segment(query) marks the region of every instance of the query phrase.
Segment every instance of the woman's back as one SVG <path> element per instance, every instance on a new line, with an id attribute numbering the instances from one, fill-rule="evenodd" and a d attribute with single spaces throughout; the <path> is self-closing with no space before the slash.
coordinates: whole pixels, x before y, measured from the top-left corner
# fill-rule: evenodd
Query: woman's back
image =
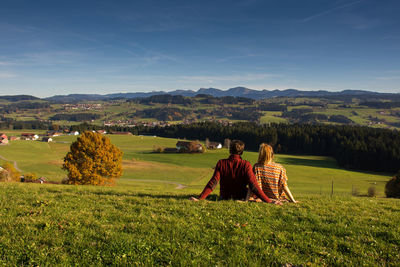
<path id="1" fill-rule="evenodd" d="M 284 167 L 280 164 L 273 162 L 261 165 L 257 163 L 254 165 L 254 173 L 260 186 L 265 194 L 270 198 L 275 199 L 285 199 L 284 187 L 287 186 L 287 180 L 286 171 Z"/>

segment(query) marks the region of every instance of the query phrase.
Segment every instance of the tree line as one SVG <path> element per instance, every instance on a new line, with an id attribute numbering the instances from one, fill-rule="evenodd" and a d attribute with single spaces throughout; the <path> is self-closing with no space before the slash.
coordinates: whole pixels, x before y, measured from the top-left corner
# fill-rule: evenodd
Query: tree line
<path id="1" fill-rule="evenodd" d="M 179 104 L 183 105 L 188 106 L 195 104 L 210 104 L 214 105 L 229 104 L 247 104 L 251 105 L 255 103 L 255 100 L 249 98 L 243 97 L 224 96 L 220 97 L 215 97 L 211 95 L 205 94 L 199 94 L 193 97 L 187 97 L 180 95 L 161 94 L 163 95 L 154 95 L 149 97 L 141 98 L 128 99 L 127 102 L 131 102 L 135 103 L 146 104 L 148 105 L 157 103 L 164 104 Z"/>
<path id="2" fill-rule="evenodd" d="M 0 107 L 0 112 L 9 114 L 21 110 L 43 109 L 48 109 L 50 108 L 50 104 L 47 102 L 36 102 L 24 101 L 20 101 L 22 102 L 14 103 L 6 105 Z"/>
<path id="3" fill-rule="evenodd" d="M 93 113 L 58 113 L 60 114 L 56 114 L 51 117 L 50 116 L 50 120 L 59 120 L 74 121 L 78 122 L 95 120 L 101 117 L 99 114 Z"/>
<path id="4" fill-rule="evenodd" d="M 273 146 L 276 152 L 292 154 L 304 154 L 330 156 L 335 158 L 341 167 L 353 169 L 374 171 L 397 172 L 400 167 L 400 134 L 397 130 L 379 129 L 365 127 L 345 125 L 341 126 L 331 125 L 289 124 L 280 124 L 260 125 L 250 122 L 236 123 L 231 126 L 225 126 L 212 122 L 203 122 L 201 123 L 172 125 L 167 127 L 140 127 L 123 129 L 120 127 L 113 130 L 128 130 L 136 134 L 145 134 L 176 138 L 198 139 L 203 140 L 211 136 L 216 141 L 223 142 L 225 138 L 239 139 L 245 142 L 247 149 L 257 151 L 260 144 L 264 142 Z"/>

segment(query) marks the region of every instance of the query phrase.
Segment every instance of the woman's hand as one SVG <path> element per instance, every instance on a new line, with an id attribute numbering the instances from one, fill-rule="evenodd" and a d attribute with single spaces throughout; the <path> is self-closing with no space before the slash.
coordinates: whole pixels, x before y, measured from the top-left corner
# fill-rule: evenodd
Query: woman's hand
<path id="1" fill-rule="evenodd" d="M 270 203 L 277 205 L 283 205 L 283 203 L 281 201 L 277 200 L 272 200 L 272 202 Z"/>

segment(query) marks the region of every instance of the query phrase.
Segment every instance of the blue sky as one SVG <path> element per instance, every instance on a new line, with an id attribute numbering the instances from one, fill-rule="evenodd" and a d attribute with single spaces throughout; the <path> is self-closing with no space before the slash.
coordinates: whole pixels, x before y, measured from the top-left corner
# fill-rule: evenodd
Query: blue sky
<path id="1" fill-rule="evenodd" d="M 323 90 L 338 91 L 346 89 L 358 89 L 385 92 L 400 92 L 400 1 L 396 0 L 275 0 L 208 1 L 172 0 L 145 1 L 103 0 L 84 1 L 2 0 L 0 4 L 0 95 L 11 94 L 30 94 L 41 97 L 59 94 L 82 93 L 106 93 L 185 89 L 197 90 L 202 87 L 213 87 L 223 89 L 240 86 L 256 89 L 276 89 L 296 88 L 302 90 Z"/>

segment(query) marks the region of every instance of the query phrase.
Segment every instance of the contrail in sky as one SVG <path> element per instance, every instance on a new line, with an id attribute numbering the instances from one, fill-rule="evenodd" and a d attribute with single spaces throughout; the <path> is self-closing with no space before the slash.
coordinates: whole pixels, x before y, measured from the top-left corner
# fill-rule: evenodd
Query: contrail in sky
<path id="1" fill-rule="evenodd" d="M 359 3 L 364 1 L 365 0 L 360 0 L 358 1 L 357 1 L 346 4 L 332 8 L 322 12 L 308 17 L 302 20 L 302 22 L 307 22 L 312 20 L 316 18 L 327 14 L 337 10 L 342 9 L 347 7 L 352 6 Z"/>

